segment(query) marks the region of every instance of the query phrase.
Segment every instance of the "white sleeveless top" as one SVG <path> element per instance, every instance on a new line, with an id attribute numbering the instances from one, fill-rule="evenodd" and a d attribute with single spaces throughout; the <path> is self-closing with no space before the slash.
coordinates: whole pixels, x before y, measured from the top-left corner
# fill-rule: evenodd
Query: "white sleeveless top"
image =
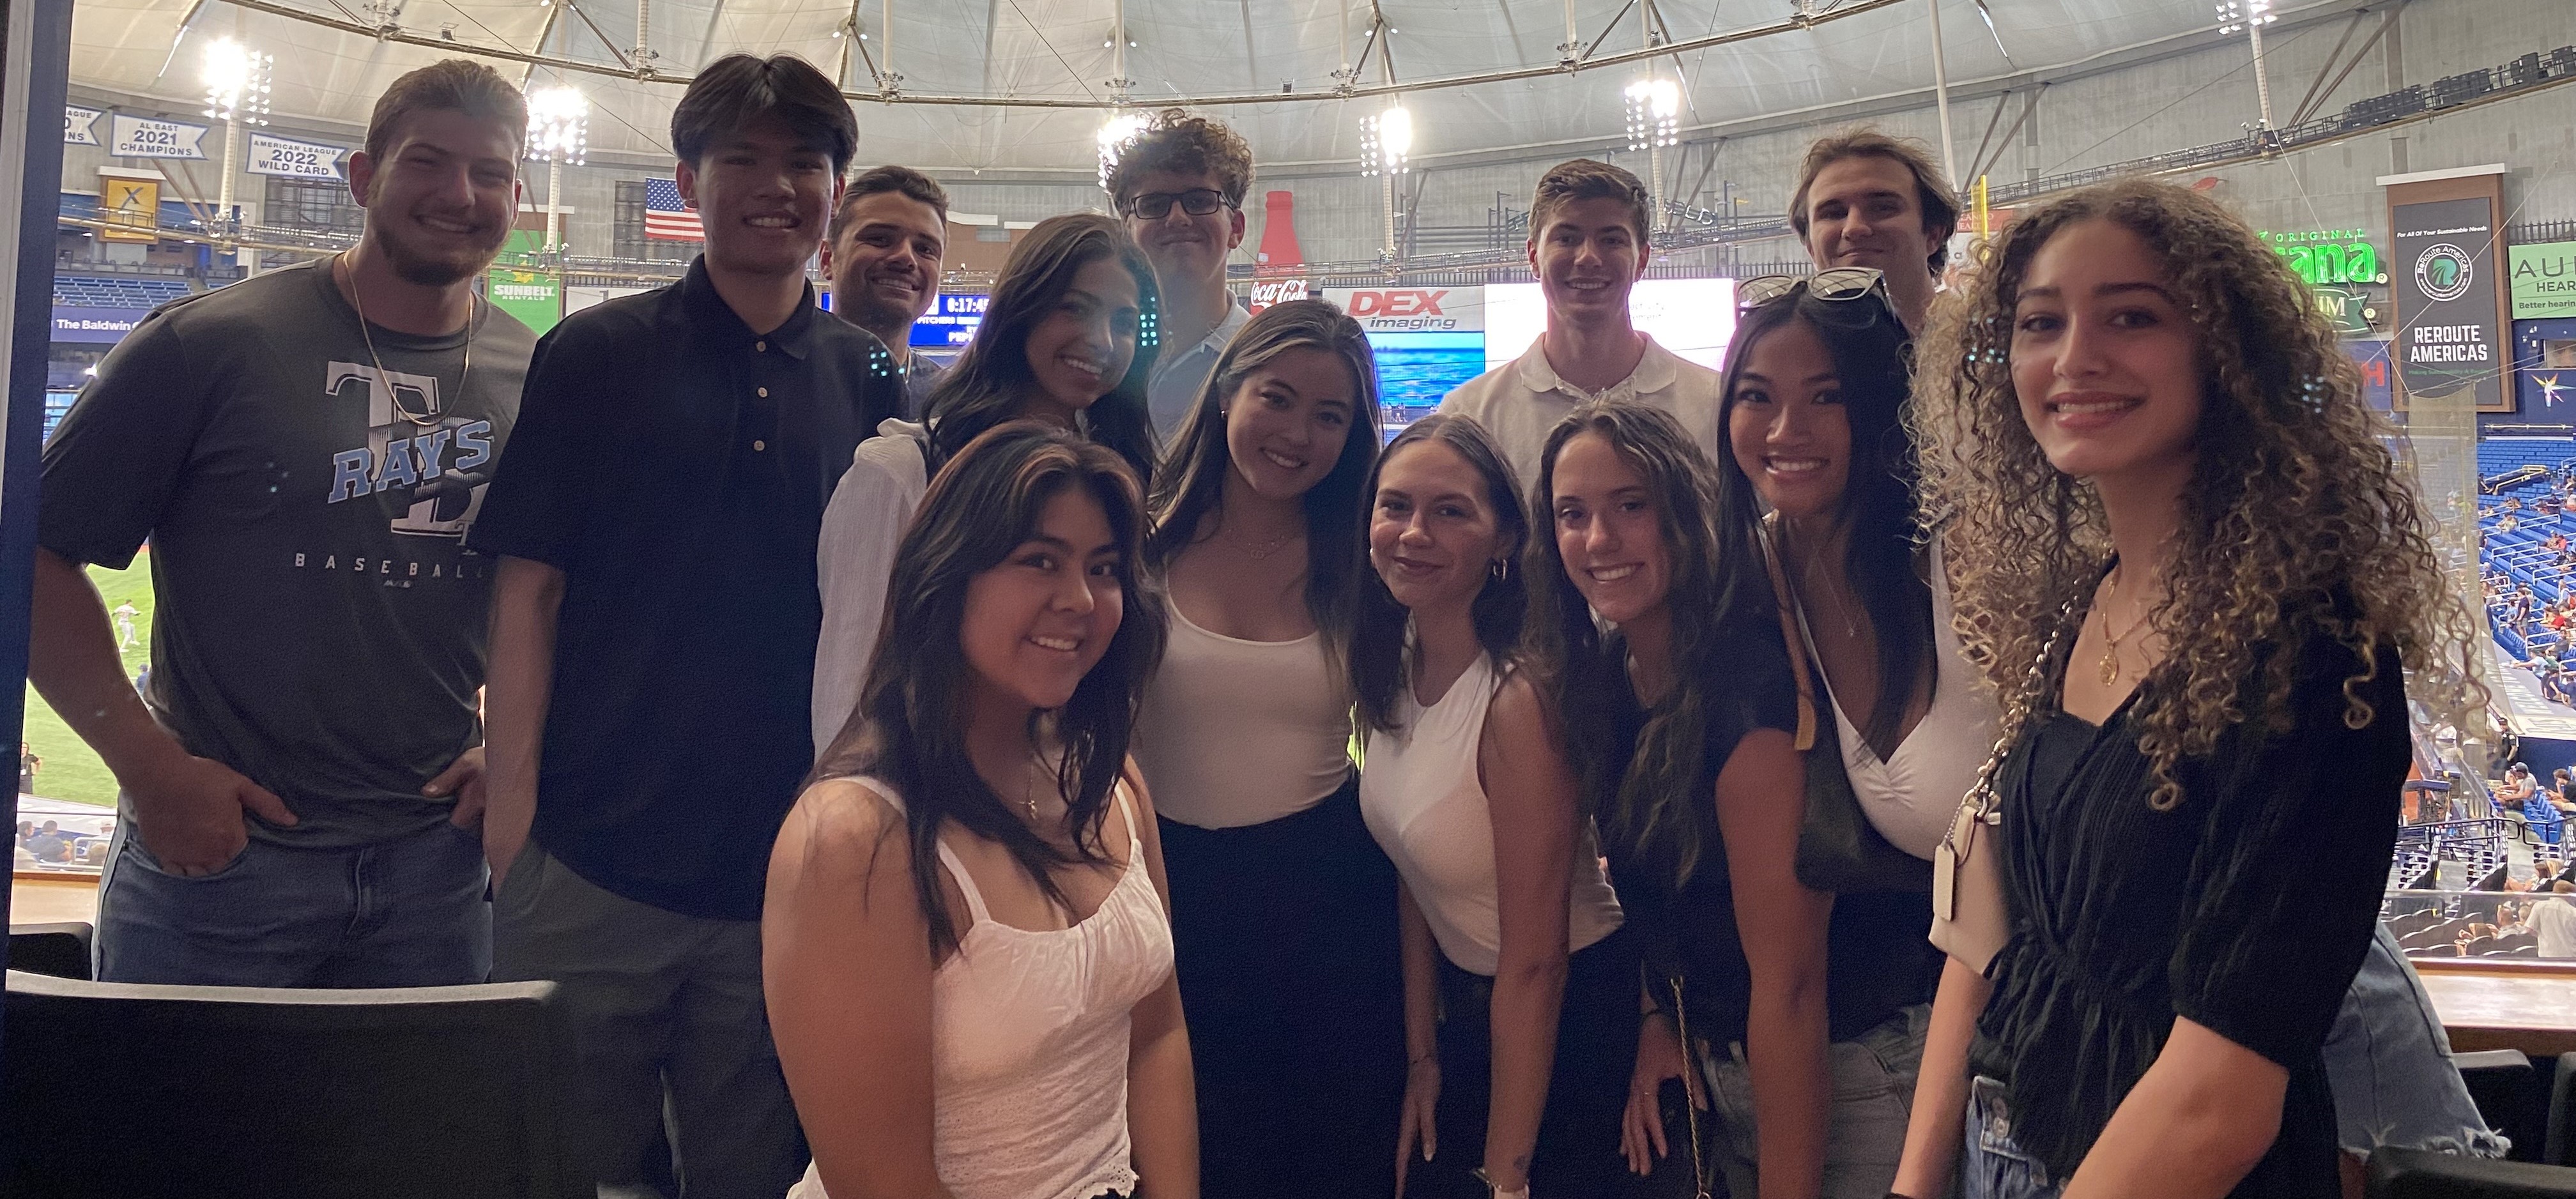
<path id="1" fill-rule="evenodd" d="M 1142 691 L 1130 751 L 1163 817 L 1206 830 L 1257 825 L 1306 811 L 1337 792 L 1349 774 L 1352 696 L 1328 657 L 1327 643 L 1320 632 L 1282 643 L 1246 640 L 1207 631 L 1172 603 L 1169 634 L 1161 665 Z"/>
<path id="2" fill-rule="evenodd" d="M 1461 969 L 1490 978 L 1497 972 L 1501 943 L 1496 856 L 1488 799 L 1478 775 L 1478 751 L 1487 713 L 1500 685 L 1490 655 L 1482 655 L 1430 708 L 1421 708 L 1408 686 L 1398 698 L 1399 732 L 1371 732 L 1359 792 L 1364 820 L 1419 904 L 1444 955 Z M 1602 868 L 1595 832 L 1588 818 L 1581 826 L 1571 873 L 1568 951 L 1585 949 L 1620 927 L 1623 913 Z"/>
<path id="3" fill-rule="evenodd" d="M 1131 1009 L 1171 977 L 1174 958 L 1170 927 L 1144 862 L 1133 809 L 1121 784 L 1114 793 L 1129 830 L 1129 858 L 1116 884 L 1094 914 L 1062 930 L 1027 931 L 993 921 L 970 874 L 944 839 L 938 854 L 962 893 L 973 921 L 953 954 L 934 973 L 931 1005 L 936 1174 L 956 1199 L 1092 1199 L 1105 1191 L 1133 1192 L 1136 1183 L 1126 1119 Z M 812 1165 L 787 1199 L 828 1199 Z M 857 780 L 902 810 L 890 787 L 871 777 Z"/>
<path id="4" fill-rule="evenodd" d="M 1931 551 L 1932 626 L 1936 679 L 1932 705 L 1887 760 L 1881 761 L 1837 699 L 1831 702 L 1847 776 L 1865 817 L 1890 844 L 1916 857 L 1930 860 L 1993 745 L 2000 717 L 1999 702 L 1990 683 L 1966 659 L 1955 628 L 1946 567 L 1937 539 Z M 1802 612 L 1801 623 L 1812 658 L 1815 644 Z M 1817 683 L 1830 696 L 1830 685 L 1819 669 Z"/>

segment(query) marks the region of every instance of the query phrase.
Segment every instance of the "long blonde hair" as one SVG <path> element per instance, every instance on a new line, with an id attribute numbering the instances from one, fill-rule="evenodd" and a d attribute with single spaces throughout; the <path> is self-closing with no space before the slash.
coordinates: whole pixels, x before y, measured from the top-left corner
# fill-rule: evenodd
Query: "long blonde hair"
<path id="1" fill-rule="evenodd" d="M 2167 649 L 2132 711 L 2155 778 L 2154 807 L 2168 810 L 2182 798 L 2175 763 L 2212 752 L 2221 733 L 2242 721 L 2275 733 L 2287 729 L 2295 652 L 2297 640 L 2313 633 L 2335 637 L 2365 663 L 2344 685 L 2347 725 L 2360 729 L 2375 717 L 2358 692 L 2380 645 L 2394 643 L 2418 701 L 2465 731 L 2482 726 L 2487 693 L 2477 680 L 2478 638 L 2433 549 L 2428 513 L 2384 441 L 2393 431 L 2363 403 L 2358 371 L 2287 265 L 2218 202 L 2180 187 L 2136 180 L 2087 187 L 2022 217 L 1982 250 L 1965 294 L 1938 310 L 1918 358 L 1917 410 L 1927 512 L 1942 520 L 1959 629 L 1967 655 L 2005 694 L 2005 728 L 2019 727 L 2027 711 L 2022 679 L 2070 601 L 2083 607 L 2111 549 L 2100 497 L 2088 483 L 2055 470 L 2025 425 L 2009 359 L 2019 293 L 2033 257 L 2054 235 L 2082 221 L 2107 220 L 2138 235 L 2155 258 L 2197 333 L 2205 366 L 2204 403 L 2178 540 L 2164 569 L 2167 601 L 2150 616 Z M 2260 667 L 2261 687 L 2244 686 Z"/>

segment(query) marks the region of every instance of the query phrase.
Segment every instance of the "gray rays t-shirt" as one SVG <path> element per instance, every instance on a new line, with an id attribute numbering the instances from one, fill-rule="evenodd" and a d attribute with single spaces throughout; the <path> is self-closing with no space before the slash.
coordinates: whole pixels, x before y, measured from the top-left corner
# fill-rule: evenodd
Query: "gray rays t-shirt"
<path id="1" fill-rule="evenodd" d="M 225 763 L 279 795 L 302 822 L 290 829 L 249 821 L 254 838 L 316 848 L 366 844 L 418 831 L 447 816 L 447 802 L 422 799 L 418 789 L 482 736 L 478 713 L 492 561 L 463 546 L 516 413 L 535 337 L 519 320 L 477 301 L 469 337 L 423 338 L 362 326 L 323 261 L 271 272 L 157 309 L 108 355 L 43 452 L 39 544 L 71 560 L 123 568 L 148 537 L 156 601 L 147 705 L 190 752 Z"/>

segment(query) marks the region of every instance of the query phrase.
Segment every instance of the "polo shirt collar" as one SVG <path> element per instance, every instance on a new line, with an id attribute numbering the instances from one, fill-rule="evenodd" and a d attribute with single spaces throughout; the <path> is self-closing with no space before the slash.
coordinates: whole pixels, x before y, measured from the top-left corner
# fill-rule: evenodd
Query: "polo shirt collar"
<path id="1" fill-rule="evenodd" d="M 1532 344 L 1515 362 L 1515 374 L 1523 386 L 1535 393 L 1561 392 L 1582 399 L 1605 397 L 1614 394 L 1636 395 L 1660 391 L 1672 385 L 1676 377 L 1676 357 L 1642 330 L 1637 333 L 1644 340 L 1644 352 L 1637 366 L 1627 378 L 1599 392 L 1588 392 L 1561 379 L 1546 358 L 1543 336 Z"/>
<path id="2" fill-rule="evenodd" d="M 1165 354 L 1159 357 L 1155 373 L 1174 368 L 1180 363 L 1204 351 L 1212 355 L 1221 355 L 1224 348 L 1250 319 L 1250 313 L 1242 307 L 1229 302 L 1226 315 L 1198 342 L 1178 353 Z"/>
<path id="3" fill-rule="evenodd" d="M 753 342 L 766 342 L 799 361 L 807 356 L 819 310 L 811 282 L 804 285 L 801 303 L 785 323 L 765 335 L 754 334 L 714 287 L 702 254 L 693 260 L 678 289 L 684 312 L 693 324 L 723 342 L 734 343 L 747 350 Z"/>

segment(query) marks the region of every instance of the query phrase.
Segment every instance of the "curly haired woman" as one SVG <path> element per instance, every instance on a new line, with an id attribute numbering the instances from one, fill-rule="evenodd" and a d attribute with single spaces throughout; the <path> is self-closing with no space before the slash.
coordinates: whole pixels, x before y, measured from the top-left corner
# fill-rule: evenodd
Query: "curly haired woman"
<path id="1" fill-rule="evenodd" d="M 2282 262 L 2216 202 L 2172 186 L 2127 181 L 2077 192 L 2018 221 L 1992 245 L 1964 301 L 1942 314 L 1921 357 L 1927 510 L 1945 512 L 1964 650 L 2002 690 L 2011 743 L 1995 779 L 2005 818 L 1999 845 L 2014 933 L 1987 970 L 1992 992 L 1977 1025 L 1965 1195 L 2339 1196 L 2336 1131 L 2321 1047 L 2371 941 L 2410 755 L 2404 671 L 2432 710 L 2469 728 L 2484 699 L 2468 672 L 2476 641 L 2435 560 L 2418 503 L 2361 400 L 2357 373 Z M 1944 992 L 1976 986 L 1951 971 Z"/>

